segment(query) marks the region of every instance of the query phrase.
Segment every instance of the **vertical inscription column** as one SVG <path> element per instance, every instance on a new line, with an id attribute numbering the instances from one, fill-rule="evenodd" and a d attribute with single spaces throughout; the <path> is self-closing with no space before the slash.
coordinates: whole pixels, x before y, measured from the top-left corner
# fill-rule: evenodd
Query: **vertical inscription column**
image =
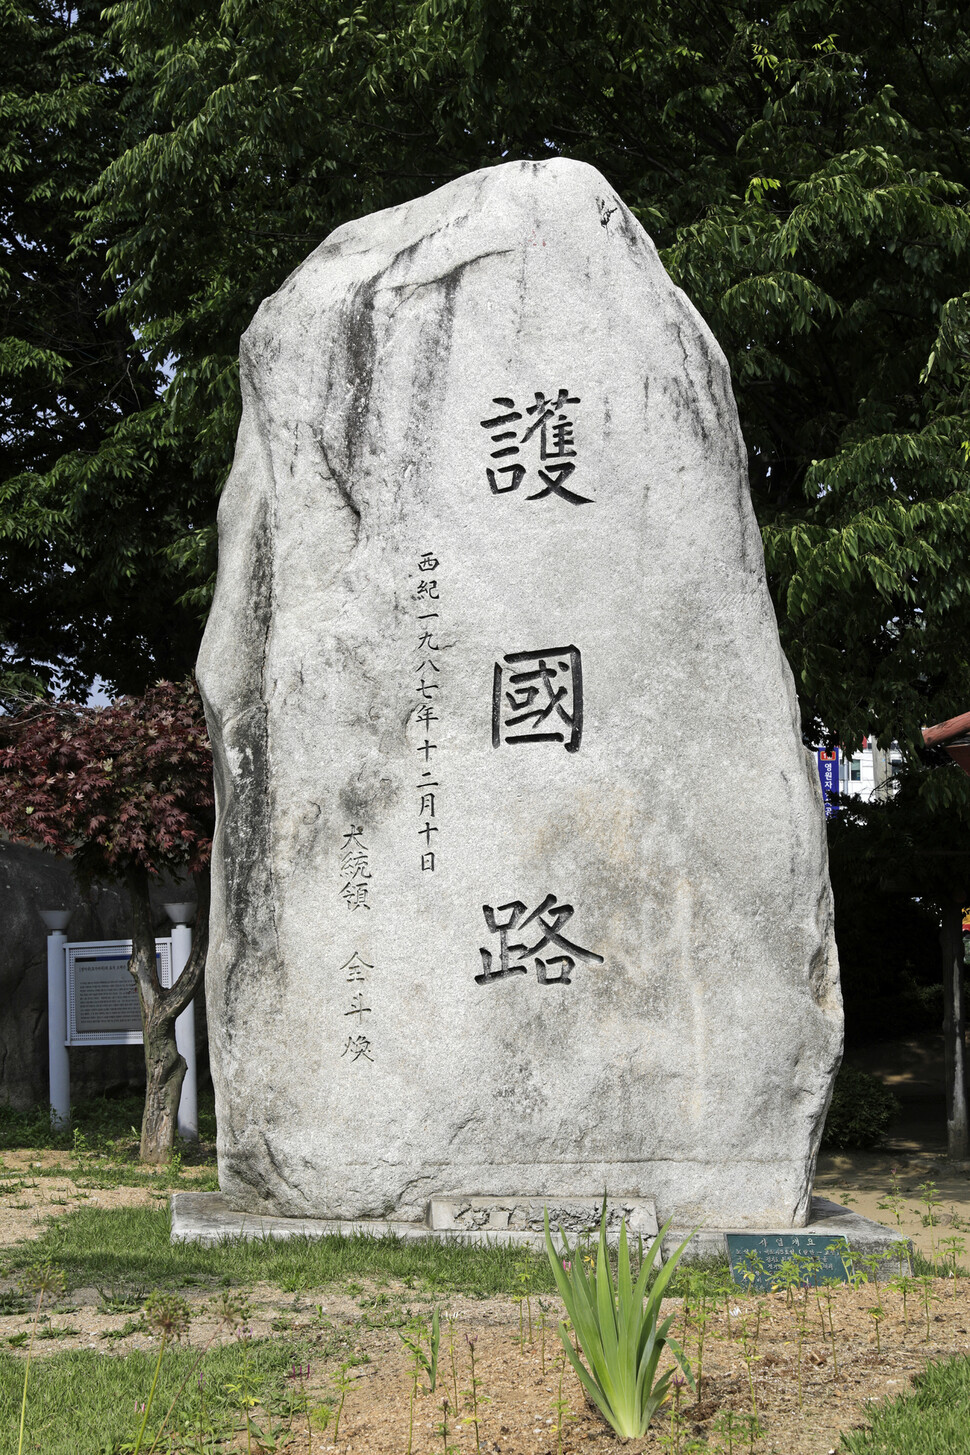
<path id="1" fill-rule="evenodd" d="M 413 670 L 419 679 L 415 691 L 419 701 L 415 718 L 422 740 L 416 750 L 419 760 L 419 780 L 415 786 L 417 795 L 418 838 L 423 841 L 419 848 L 419 865 L 422 873 L 435 873 L 440 853 L 440 811 L 442 784 L 435 756 L 440 750 L 440 743 L 432 740 L 440 731 L 444 687 L 447 675 L 443 670 L 443 655 L 453 644 L 441 640 L 443 606 L 437 574 L 440 562 L 432 552 L 426 550 L 417 560 L 416 588 L 412 595 L 414 606 L 416 664 Z"/>
<path id="2" fill-rule="evenodd" d="M 373 1062 L 372 1045 L 365 1019 L 373 1014 L 365 986 L 369 974 L 374 968 L 374 962 L 368 962 L 355 946 L 352 955 L 339 969 L 348 985 L 346 1007 L 342 1013 L 350 1028 L 343 1045 L 340 1057 L 350 1057 L 351 1064 L 361 1061 Z M 364 826 L 351 822 L 343 837 L 339 862 L 340 877 L 343 881 L 339 896 L 349 913 L 370 912 L 373 881 L 370 865 L 370 852 L 363 840 Z"/>
<path id="3" fill-rule="evenodd" d="M 572 755 L 580 750 L 583 732 L 583 682 L 581 649 L 573 644 L 555 648 L 497 652 L 492 681 L 491 737 L 493 749 L 555 743 Z M 526 500 L 578 506 L 594 502 L 592 498 L 566 486 L 577 470 L 578 456 L 571 407 L 582 402 L 566 388 L 559 388 L 554 396 L 536 390 L 533 403 L 520 412 L 513 396 L 493 396 L 492 403 L 499 411 L 479 422 L 489 433 L 493 447 L 485 475 L 492 495 L 509 495 L 520 490 L 533 468 L 540 487 L 525 495 Z M 484 903 L 482 909 L 488 933 L 498 936 L 498 948 L 479 947 L 482 969 L 473 977 L 478 985 L 490 985 L 529 973 L 531 964 L 541 985 L 569 985 L 578 961 L 587 965 L 604 964 L 604 957 L 566 938 L 562 931 L 576 910 L 550 892 L 534 910 L 517 898 L 497 907 Z"/>

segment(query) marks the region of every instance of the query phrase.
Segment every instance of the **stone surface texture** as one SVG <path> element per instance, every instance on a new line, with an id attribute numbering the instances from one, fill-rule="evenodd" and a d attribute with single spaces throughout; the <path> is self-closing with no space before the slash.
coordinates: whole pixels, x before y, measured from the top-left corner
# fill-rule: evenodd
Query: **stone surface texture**
<path id="1" fill-rule="evenodd" d="M 573 1238 L 582 1234 L 596 1235 L 602 1216 L 602 1199 L 558 1198 L 546 1201 L 540 1198 L 439 1196 L 430 1200 L 427 1222 L 434 1231 L 464 1230 L 525 1231 L 543 1234 L 546 1213 L 553 1233 L 560 1229 Z M 659 1232 L 655 1204 L 651 1198 L 625 1198 L 621 1196 L 608 1202 L 606 1213 L 606 1234 L 618 1237 L 622 1220 L 632 1237 L 652 1238 Z"/>
<path id="2" fill-rule="evenodd" d="M 779 646 L 726 361 L 702 319 L 665 273 L 651 240 L 601 175 L 583 163 L 507 163 L 464 177 L 423 198 L 341 227 L 260 308 L 242 343 L 243 414 L 234 465 L 221 502 L 219 579 L 198 668 L 215 749 L 219 814 L 207 994 L 223 1192 L 238 1210 L 299 1217 L 421 1221 L 431 1196 L 655 1197 L 659 1217 L 723 1227 L 801 1226 L 808 1213 L 815 1154 L 841 1049 L 842 1022 L 820 786 L 801 741 L 792 676 Z"/>

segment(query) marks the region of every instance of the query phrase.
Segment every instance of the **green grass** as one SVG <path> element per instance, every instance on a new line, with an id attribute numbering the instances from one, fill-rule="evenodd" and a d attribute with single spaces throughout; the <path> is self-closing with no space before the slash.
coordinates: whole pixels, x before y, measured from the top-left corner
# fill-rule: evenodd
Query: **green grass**
<path id="1" fill-rule="evenodd" d="M 171 1244 L 169 1208 L 78 1208 L 50 1223 L 40 1237 L 4 1250 L 0 1266 L 8 1273 L 47 1262 L 64 1274 L 69 1287 L 89 1285 L 122 1289 L 218 1284 L 241 1286 L 264 1280 L 290 1293 L 360 1279 L 393 1279 L 430 1293 L 459 1292 L 476 1297 L 542 1295 L 555 1290 L 546 1255 L 511 1246 L 466 1246 L 434 1240 L 410 1242 L 393 1237 L 352 1236 L 274 1240 L 229 1240 L 212 1247 L 196 1243 Z M 733 1299 L 747 1292 L 730 1284 L 727 1262 L 705 1265 L 710 1290 L 730 1288 Z M 671 1296 L 683 1296 L 690 1271 L 680 1268 L 670 1286 Z"/>
<path id="2" fill-rule="evenodd" d="M 132 1351 L 123 1358 L 88 1350 L 64 1351 L 36 1360 L 30 1370 L 24 1450 L 48 1455 L 100 1455 L 129 1449 L 142 1418 L 137 1408 L 148 1398 L 157 1354 L 153 1349 Z M 189 1437 L 201 1429 L 224 1437 L 243 1423 L 238 1394 L 229 1387 L 242 1385 L 278 1421 L 290 1418 L 296 1393 L 285 1377 L 298 1357 L 306 1358 L 306 1351 L 280 1340 L 231 1343 L 208 1350 L 198 1374 L 189 1379 L 176 1407 L 175 1427 Z M 25 1359 L 0 1351 L 0 1451 L 16 1452 Z M 143 1449 L 146 1453 L 176 1392 L 198 1357 L 197 1351 L 172 1346 L 165 1352 Z M 176 1449 L 197 1448 L 189 1444 L 177 1444 Z M 168 1451 L 167 1436 L 160 1446 Z"/>
<path id="3" fill-rule="evenodd" d="M 970 1455 L 970 1361 L 964 1356 L 929 1363 L 923 1374 L 914 1379 L 915 1391 L 872 1408 L 868 1429 L 841 1434 L 841 1442 L 848 1455 Z"/>
<path id="4" fill-rule="evenodd" d="M 48 1261 L 66 1277 L 69 1286 L 152 1287 L 182 1287 L 188 1281 L 245 1285 L 263 1279 L 291 1293 L 362 1277 L 399 1279 L 432 1292 L 456 1291 L 475 1296 L 521 1293 L 520 1274 L 527 1268 L 529 1290 L 533 1295 L 551 1291 L 554 1285 L 546 1259 L 515 1247 L 466 1247 L 429 1240 L 418 1243 L 366 1236 L 227 1241 L 211 1248 L 196 1243 L 171 1244 L 169 1208 L 79 1208 L 51 1223 L 38 1238 L 4 1251 L 4 1267 L 9 1272 Z"/>
<path id="5" fill-rule="evenodd" d="M 55 1132 L 50 1123 L 50 1107 L 38 1105 L 22 1111 L 0 1103 L 0 1151 L 20 1149 L 73 1151 L 77 1134 L 84 1149 L 113 1155 L 137 1153 L 137 1145 L 144 1104 L 143 1095 L 134 1094 L 118 1097 L 98 1097 L 82 1100 L 72 1105 L 70 1122 L 66 1128 Z M 206 1161 L 211 1155 L 216 1133 L 214 1099 L 211 1089 L 199 1097 L 199 1144 L 176 1144 L 186 1161 L 195 1159 L 200 1152 Z"/>

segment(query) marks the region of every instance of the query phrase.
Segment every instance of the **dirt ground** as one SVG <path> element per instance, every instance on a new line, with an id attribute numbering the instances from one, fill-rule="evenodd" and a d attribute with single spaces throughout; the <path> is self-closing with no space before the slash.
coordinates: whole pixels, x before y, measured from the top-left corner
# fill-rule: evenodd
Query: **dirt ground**
<path id="1" fill-rule="evenodd" d="M 820 1307 L 812 1294 L 789 1307 L 783 1292 L 752 1299 L 721 1298 L 705 1324 L 701 1399 L 683 1387 L 672 1427 L 669 1406 L 645 1438 L 627 1446 L 632 1451 L 686 1447 L 692 1438 L 728 1450 L 724 1420 L 733 1417 L 732 1443 L 738 1450 L 748 1445 L 744 1423 L 756 1407 L 763 1431 L 754 1448 L 783 1455 L 825 1455 L 838 1448 L 840 1431 L 864 1423 L 866 1402 L 905 1392 L 929 1358 L 970 1352 L 970 1277 L 909 1284 L 905 1308 L 898 1288 L 839 1288 Z M 445 1298 L 439 1387 L 433 1396 L 422 1381 L 414 1401 L 412 1448 L 415 1455 L 455 1446 L 464 1455 L 476 1450 L 469 1341 L 474 1341 L 479 1448 L 497 1455 L 559 1455 L 559 1451 L 607 1455 L 618 1447 L 616 1438 L 590 1408 L 572 1368 L 564 1365 L 554 1325 L 562 1312 L 556 1300 L 532 1297 L 530 1305 L 521 1306 L 511 1298 Z M 327 1451 L 341 1455 L 403 1455 L 409 1445 L 411 1365 L 399 1333 L 410 1317 L 430 1317 L 431 1298 L 399 1284 L 370 1282 L 293 1296 L 265 1283 L 247 1289 L 250 1335 L 300 1341 L 310 1350 L 308 1374 L 300 1373 L 309 1408 L 337 1396 L 340 1365 L 351 1359 L 338 1437 L 310 1428 L 279 1447 L 290 1455 Z M 970 1224 L 970 1173 L 935 1154 L 830 1156 L 820 1165 L 818 1189 L 884 1221 L 895 1222 L 895 1213 L 878 1205 L 893 1195 L 892 1166 L 897 1168 L 899 1226 L 927 1251 Z M 86 1192 L 76 1184 L 68 1161 L 56 1154 L 6 1153 L 5 1174 L 16 1174 L 17 1191 L 0 1199 L 0 1245 L 35 1236 L 49 1219 L 80 1205 L 146 1204 L 164 1200 L 165 1194 L 124 1187 Z M 35 1356 L 64 1347 L 88 1347 L 116 1356 L 154 1344 L 136 1308 L 106 1312 L 103 1289 L 74 1289 L 44 1317 Z M 218 1329 L 218 1297 L 191 1287 L 184 1292 L 194 1314 L 188 1340 L 196 1346 L 238 1335 Z M 678 1301 L 668 1301 L 677 1334 L 697 1371 L 699 1326 Z M 31 1317 L 27 1311 L 0 1315 L 0 1344 L 20 1348 Z M 918 1186 L 933 1181 L 943 1200 L 932 1208 L 934 1227 L 924 1227 Z M 36 1175 L 57 1166 L 56 1176 Z"/>
<path id="2" fill-rule="evenodd" d="M 338 1434 L 305 1425 L 276 1448 L 288 1455 L 472 1455 L 477 1450 L 496 1455 L 610 1455 L 619 1442 L 587 1403 L 577 1377 L 563 1359 L 555 1326 L 563 1311 L 557 1300 L 443 1297 L 439 1383 L 434 1395 L 421 1380 L 411 1407 L 412 1365 L 400 1335 L 413 1318 L 431 1319 L 432 1296 L 399 1283 L 364 1281 L 293 1295 L 265 1283 L 246 1289 L 252 1338 L 278 1337 L 303 1344 L 310 1362 L 293 1371 L 310 1409 L 340 1397 L 341 1365 L 346 1389 Z M 629 1442 L 630 1452 L 697 1449 L 729 1449 L 748 1449 L 748 1421 L 756 1409 L 761 1426 L 753 1449 L 777 1455 L 829 1455 L 839 1449 L 839 1432 L 864 1425 L 867 1403 L 905 1393 L 930 1358 L 970 1352 L 970 1277 L 907 1282 L 907 1290 L 889 1285 L 838 1288 L 827 1296 L 768 1294 L 759 1299 L 721 1296 L 705 1320 L 700 1398 L 685 1385 L 642 1440 Z M 909 1236 L 926 1255 L 951 1257 L 970 1270 L 970 1166 L 946 1161 L 939 1129 L 934 1057 L 916 1048 L 895 1087 L 904 1104 L 887 1152 L 822 1156 L 815 1190 Z M 49 1220 L 81 1205 L 161 1204 L 168 1195 L 140 1188 L 80 1187 L 64 1154 L 19 1152 L 2 1154 L 6 1189 L 0 1200 L 0 1246 L 35 1237 Z M 99 1288 L 74 1288 L 44 1316 L 34 1356 L 69 1347 L 89 1347 L 114 1356 L 154 1345 L 136 1304 L 110 1311 Z M 194 1315 L 187 1339 L 194 1346 L 239 1336 L 219 1325 L 219 1296 L 193 1286 L 183 1291 Z M 679 1301 L 667 1301 L 678 1336 L 697 1374 L 701 1323 Z M 0 1313 L 0 1345 L 22 1350 L 30 1312 Z M 16 1281 L 0 1279 L 0 1308 Z"/>

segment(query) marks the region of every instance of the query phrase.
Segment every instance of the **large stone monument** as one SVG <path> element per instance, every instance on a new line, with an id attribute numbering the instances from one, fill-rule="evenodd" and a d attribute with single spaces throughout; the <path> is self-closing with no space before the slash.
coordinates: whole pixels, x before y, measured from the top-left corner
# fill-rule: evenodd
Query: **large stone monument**
<path id="1" fill-rule="evenodd" d="M 466 176 L 421 199 L 341 227 L 262 305 L 242 344 L 243 415 L 234 467 L 221 504 L 219 580 L 199 667 L 216 755 L 219 814 L 207 993 L 223 1192 L 235 1208 L 296 1217 L 422 1219 L 432 1198 L 515 1201 L 611 1196 L 656 1199 L 659 1216 L 723 1227 L 798 1226 L 806 1221 L 817 1145 L 841 1048 L 841 1013 L 820 790 L 771 608 L 727 365 L 707 326 L 665 273 L 651 240 L 601 175 L 579 162 L 505 164 Z"/>

